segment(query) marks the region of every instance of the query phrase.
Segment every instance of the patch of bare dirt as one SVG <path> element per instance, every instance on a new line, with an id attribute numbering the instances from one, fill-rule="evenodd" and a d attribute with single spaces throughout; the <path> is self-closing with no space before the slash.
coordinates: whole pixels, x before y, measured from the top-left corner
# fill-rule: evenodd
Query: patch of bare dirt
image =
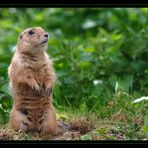
<path id="1" fill-rule="evenodd" d="M 70 123 L 71 125 L 71 129 L 78 131 L 82 134 L 82 135 L 87 133 L 88 132 L 92 131 L 94 128 L 94 127 L 89 119 L 76 119 L 78 120 L 74 120 Z"/>
<path id="2" fill-rule="evenodd" d="M 74 120 L 69 123 L 64 122 L 62 121 L 58 121 L 58 129 L 56 135 L 52 138 L 55 140 L 77 140 L 81 137 L 80 136 L 92 130 L 93 128 L 93 126 L 89 120 L 79 119 L 75 120 Z"/>

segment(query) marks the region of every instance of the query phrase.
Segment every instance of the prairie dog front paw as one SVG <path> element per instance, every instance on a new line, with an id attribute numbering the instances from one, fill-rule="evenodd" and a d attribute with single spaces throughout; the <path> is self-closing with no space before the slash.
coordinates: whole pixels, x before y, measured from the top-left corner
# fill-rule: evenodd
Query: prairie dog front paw
<path id="1" fill-rule="evenodd" d="M 52 92 L 52 87 L 50 83 L 45 83 L 45 93 L 47 96 L 51 96 L 50 95 Z"/>
<path id="2" fill-rule="evenodd" d="M 28 79 L 28 85 L 34 90 L 36 91 L 34 92 L 40 93 L 40 87 L 33 77 L 29 76 L 27 77 Z"/>

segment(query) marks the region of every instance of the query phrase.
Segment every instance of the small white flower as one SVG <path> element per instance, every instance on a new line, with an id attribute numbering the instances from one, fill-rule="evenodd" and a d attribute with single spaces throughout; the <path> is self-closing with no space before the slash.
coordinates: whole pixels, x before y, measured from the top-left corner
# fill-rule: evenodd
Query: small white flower
<path id="1" fill-rule="evenodd" d="M 146 96 L 139 98 L 133 101 L 132 103 L 136 103 L 141 101 L 144 100 L 148 100 L 148 97 L 144 97 Z"/>
<path id="2" fill-rule="evenodd" d="M 91 20 L 86 20 L 82 26 L 83 29 L 87 29 L 95 27 L 97 25 L 95 21 Z"/>
<path id="3" fill-rule="evenodd" d="M 103 81 L 101 80 L 94 80 L 93 83 L 95 85 L 102 84 Z"/>
<path id="4" fill-rule="evenodd" d="M 117 81 L 115 84 L 115 93 L 119 92 L 118 91 L 119 85 Z"/>
<path id="5" fill-rule="evenodd" d="M 59 29 L 55 29 L 55 33 L 57 36 L 61 36 L 63 34 L 62 30 L 58 28 Z M 52 35 L 49 36 L 52 37 Z"/>

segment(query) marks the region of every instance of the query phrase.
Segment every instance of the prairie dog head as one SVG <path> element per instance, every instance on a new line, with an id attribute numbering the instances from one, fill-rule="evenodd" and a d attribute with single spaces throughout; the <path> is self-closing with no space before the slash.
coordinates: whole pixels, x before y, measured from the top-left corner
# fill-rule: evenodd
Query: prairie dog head
<path id="1" fill-rule="evenodd" d="M 17 49 L 19 52 L 23 52 L 34 53 L 41 52 L 45 50 L 46 50 L 47 46 L 48 38 L 48 34 L 43 28 L 39 27 L 34 27 L 32 28 L 28 28 L 23 31 L 19 36 L 17 45 Z"/>

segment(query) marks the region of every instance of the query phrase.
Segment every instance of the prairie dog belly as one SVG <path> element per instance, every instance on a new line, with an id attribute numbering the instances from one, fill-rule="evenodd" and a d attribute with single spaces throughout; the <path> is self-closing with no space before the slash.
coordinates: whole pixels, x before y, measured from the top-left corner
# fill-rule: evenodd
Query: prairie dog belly
<path id="1" fill-rule="evenodd" d="M 41 128 L 43 123 L 46 119 L 49 113 L 49 108 L 51 107 L 51 103 L 49 98 L 47 97 L 48 98 L 43 97 L 45 98 L 40 98 L 39 96 L 33 97 L 29 96 L 31 97 L 21 97 L 21 101 L 18 101 L 14 106 L 14 108 L 18 108 L 17 109 L 22 115 L 26 116 L 26 121 L 23 122 L 24 125 L 27 126 L 27 130 L 25 131 L 34 131 L 41 132 Z"/>

